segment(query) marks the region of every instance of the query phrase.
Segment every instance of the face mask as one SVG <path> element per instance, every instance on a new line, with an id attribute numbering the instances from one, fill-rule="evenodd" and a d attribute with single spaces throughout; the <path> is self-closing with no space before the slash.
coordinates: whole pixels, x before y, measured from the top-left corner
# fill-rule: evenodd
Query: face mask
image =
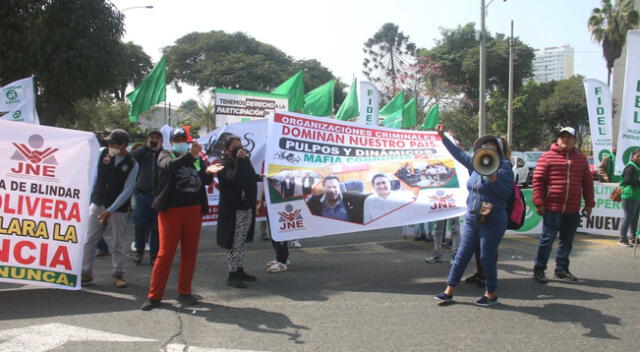
<path id="1" fill-rule="evenodd" d="M 115 156 L 120 153 L 121 150 L 118 148 L 113 148 L 109 147 L 108 152 L 109 155 L 113 157 L 114 156 Z"/>
<path id="2" fill-rule="evenodd" d="M 148 144 L 151 149 L 156 149 L 158 146 L 158 142 L 156 141 L 149 141 Z"/>
<path id="3" fill-rule="evenodd" d="M 237 146 L 233 148 L 232 148 L 230 152 L 232 158 L 236 158 L 238 153 L 240 149 L 242 149 L 241 147 Z"/>
<path id="4" fill-rule="evenodd" d="M 186 143 L 176 143 L 178 144 L 174 144 L 172 147 L 173 152 L 177 154 L 184 154 L 188 152 L 189 148 L 188 144 Z"/>

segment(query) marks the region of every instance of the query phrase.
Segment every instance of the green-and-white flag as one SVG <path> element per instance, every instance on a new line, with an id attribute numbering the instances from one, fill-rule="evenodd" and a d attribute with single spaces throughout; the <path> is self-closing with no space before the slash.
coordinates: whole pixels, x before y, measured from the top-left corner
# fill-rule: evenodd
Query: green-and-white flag
<path id="1" fill-rule="evenodd" d="M 28 77 L 10 83 L 4 86 L 0 87 L 0 119 L 12 121 L 26 122 L 40 125 L 36 109 L 36 104 L 33 77 Z"/>

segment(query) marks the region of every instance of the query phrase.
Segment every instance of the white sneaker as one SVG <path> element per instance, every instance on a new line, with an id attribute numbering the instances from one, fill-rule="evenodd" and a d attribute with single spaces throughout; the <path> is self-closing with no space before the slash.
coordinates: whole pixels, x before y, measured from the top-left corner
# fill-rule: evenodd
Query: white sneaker
<path id="1" fill-rule="evenodd" d="M 287 265 L 279 262 L 276 262 L 276 263 L 268 268 L 267 271 L 268 272 L 274 273 L 281 272 L 288 270 L 288 269 Z"/>
<path id="2" fill-rule="evenodd" d="M 278 260 L 273 260 L 266 263 L 267 268 L 268 267 L 270 267 L 280 262 L 276 261 Z M 286 265 L 290 265 L 291 263 L 289 259 L 287 259 L 286 264 Z"/>
<path id="3" fill-rule="evenodd" d="M 301 242 L 298 241 L 300 240 L 294 240 L 290 241 L 290 247 L 293 248 L 301 248 L 303 247 L 301 243 Z"/>

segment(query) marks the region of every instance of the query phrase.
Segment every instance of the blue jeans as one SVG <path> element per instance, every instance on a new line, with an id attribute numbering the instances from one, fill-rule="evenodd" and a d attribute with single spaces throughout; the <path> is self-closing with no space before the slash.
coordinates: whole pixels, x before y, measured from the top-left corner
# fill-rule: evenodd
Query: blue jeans
<path id="1" fill-rule="evenodd" d="M 579 222 L 579 213 L 565 214 L 554 212 L 546 212 L 543 218 L 543 229 L 538 246 L 534 269 L 541 270 L 546 270 L 548 261 L 553 243 L 559 232 L 559 244 L 556 257 L 556 271 L 563 270 L 568 270 L 569 266 L 569 256 L 572 249 L 572 245 Z"/>
<path id="2" fill-rule="evenodd" d="M 459 283 L 466 267 L 471 258 L 474 253 L 476 248 L 480 248 L 480 257 L 483 268 L 485 272 L 486 286 L 486 290 L 490 292 L 495 292 L 497 288 L 497 266 L 496 260 L 498 247 L 507 227 L 507 212 L 503 209 L 494 209 L 491 214 L 487 223 L 481 225 L 477 220 L 475 214 L 469 214 L 465 217 L 460 246 L 457 252 L 447 280 L 447 284 L 454 287 Z"/>
<path id="3" fill-rule="evenodd" d="M 144 252 L 147 234 L 149 234 L 150 257 L 155 258 L 158 252 L 158 236 L 157 213 L 151 206 L 153 199 L 153 195 L 148 195 L 136 194 L 134 217 L 135 231 L 135 247 L 138 252 Z"/>

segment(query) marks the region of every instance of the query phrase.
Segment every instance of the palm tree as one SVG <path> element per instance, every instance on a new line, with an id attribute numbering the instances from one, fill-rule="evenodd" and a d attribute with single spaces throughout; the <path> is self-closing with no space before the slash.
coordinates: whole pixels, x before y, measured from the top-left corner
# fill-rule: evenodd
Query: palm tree
<path id="1" fill-rule="evenodd" d="M 594 8 L 588 22 L 588 27 L 592 34 L 593 39 L 601 44 L 603 49 L 603 55 L 606 61 L 608 73 L 607 84 L 610 85 L 611 74 L 615 60 L 621 56 L 622 50 L 625 44 L 627 31 L 638 27 L 639 21 L 639 13 L 634 9 L 634 0 L 615 0 L 615 7 L 612 5 L 611 0 L 602 0 L 602 8 Z"/>

